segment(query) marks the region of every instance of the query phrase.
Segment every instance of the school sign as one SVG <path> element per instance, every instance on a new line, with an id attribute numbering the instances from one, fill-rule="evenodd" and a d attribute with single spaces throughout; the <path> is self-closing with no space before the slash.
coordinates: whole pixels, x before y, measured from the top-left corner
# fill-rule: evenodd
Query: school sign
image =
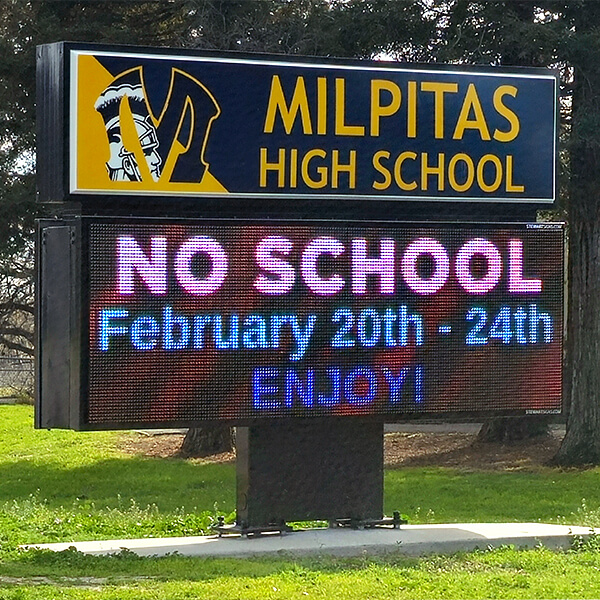
<path id="1" fill-rule="evenodd" d="M 56 203 L 57 218 L 39 221 L 37 244 L 37 368 L 36 427 L 85 429 L 193 427 L 223 422 L 237 427 L 237 527 L 239 532 L 286 530 L 285 522 L 324 519 L 337 522 L 399 525 L 401 519 L 383 520 L 383 423 L 422 418 L 481 418 L 561 413 L 564 312 L 564 229 L 561 224 L 535 222 L 535 210 L 551 207 L 556 197 L 558 77 L 552 70 L 424 65 L 60 43 L 38 47 L 38 188 L 40 201 Z"/>

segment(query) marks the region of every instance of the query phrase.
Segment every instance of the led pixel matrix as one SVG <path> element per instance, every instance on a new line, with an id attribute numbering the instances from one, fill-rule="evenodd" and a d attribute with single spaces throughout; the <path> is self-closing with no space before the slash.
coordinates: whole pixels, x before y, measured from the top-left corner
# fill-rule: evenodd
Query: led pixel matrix
<path id="1" fill-rule="evenodd" d="M 98 422 L 108 419 L 108 406 L 122 422 L 199 422 L 212 420 L 235 422 L 282 417 L 377 415 L 390 419 L 425 413 L 560 410 L 562 322 L 562 229 L 515 226 L 389 226 L 321 224 L 215 224 L 203 221 L 143 224 L 100 222 L 89 224 L 90 308 L 89 350 L 90 392 L 88 419 Z"/>

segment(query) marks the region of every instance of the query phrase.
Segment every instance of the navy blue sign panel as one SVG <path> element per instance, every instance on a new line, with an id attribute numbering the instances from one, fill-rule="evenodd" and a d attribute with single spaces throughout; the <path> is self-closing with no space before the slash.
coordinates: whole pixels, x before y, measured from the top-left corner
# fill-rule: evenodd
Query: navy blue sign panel
<path id="1" fill-rule="evenodd" d="M 547 69 L 440 67 L 369 61 L 330 61 L 262 56 L 201 54 L 176 50 L 127 49 L 65 44 L 69 145 L 66 179 L 68 196 L 117 196 L 277 198 L 295 201 L 306 199 L 361 199 L 469 202 L 553 203 L 556 196 L 557 108 L 558 75 Z"/>

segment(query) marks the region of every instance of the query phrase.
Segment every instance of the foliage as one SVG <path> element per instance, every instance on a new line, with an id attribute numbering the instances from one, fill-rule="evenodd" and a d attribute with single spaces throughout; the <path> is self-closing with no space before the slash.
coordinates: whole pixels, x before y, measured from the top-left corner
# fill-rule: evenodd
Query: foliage
<path id="1" fill-rule="evenodd" d="M 36 45 L 66 39 L 123 43 L 174 43 L 177 38 L 173 31 L 180 28 L 180 13 L 172 3 L 78 2 L 71 0 L 24 2 L 17 0 L 0 0 L 0 7 L 0 129 L 0 255 L 5 256 L 20 251 L 31 239 L 34 219 L 39 212 L 35 202 L 35 67 Z"/>
<path id="2" fill-rule="evenodd" d="M 407 60 L 421 60 L 426 58 L 431 37 L 435 35 L 436 24 L 426 0 L 412 0 L 396 3 L 385 0 L 302 0 L 291 2 L 287 0 L 256 1 L 252 0 L 190 0 L 187 5 L 189 10 L 186 20 L 188 37 L 184 45 L 210 49 L 344 57 L 367 58 L 383 53 Z"/>
<path id="3" fill-rule="evenodd" d="M 0 349 L 10 353 L 33 354 L 33 245 L 34 221 L 44 210 L 36 204 L 35 183 L 35 67 L 36 45 L 62 40 L 177 45 L 182 27 L 182 3 L 133 2 L 79 2 L 72 0 L 40 1 L 0 0 L 0 126 Z"/>
<path id="4" fill-rule="evenodd" d="M 32 356 L 34 343 L 33 336 L 33 328 L 34 312 L 32 304 L 33 292 L 33 248 L 31 242 L 25 242 L 20 252 L 3 256 L 0 255 L 0 348 L 5 349 L 10 354 L 16 353 Z"/>
<path id="5" fill-rule="evenodd" d="M 567 322 L 568 326 L 565 386 L 566 403 L 569 410 L 567 434 L 556 460 L 563 465 L 600 464 L 600 382 L 598 368 L 598 341 L 600 337 L 600 270 L 598 252 L 600 240 L 600 4 L 590 0 L 563 2 L 555 0 L 470 2 L 458 0 L 450 4 L 445 29 L 445 43 L 438 52 L 441 59 L 480 63 L 515 65 L 551 66 L 560 69 L 562 82 L 561 175 L 561 204 L 567 211 L 569 226 L 569 294 Z"/>

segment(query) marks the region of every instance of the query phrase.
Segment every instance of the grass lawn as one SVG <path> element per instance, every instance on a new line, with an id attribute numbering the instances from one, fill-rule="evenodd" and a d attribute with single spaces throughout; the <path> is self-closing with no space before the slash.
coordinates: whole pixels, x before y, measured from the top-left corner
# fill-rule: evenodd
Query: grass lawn
<path id="1" fill-rule="evenodd" d="M 131 555 L 95 558 L 75 553 L 20 552 L 16 547 L 21 543 L 128 537 L 204 534 L 217 513 L 232 516 L 235 504 L 235 467 L 231 464 L 214 464 L 176 459 L 140 458 L 121 453 L 118 441 L 133 433 L 49 431 L 33 431 L 33 411 L 28 405 L 0 406 L 0 598 L 150 598 L 157 599 L 194 598 L 379 598 L 600 597 L 600 546 L 596 540 L 577 550 L 557 554 L 543 549 L 524 551 L 509 548 L 447 557 L 409 558 L 316 559 L 206 560 L 174 556 L 161 559 L 140 559 Z M 413 468 L 385 471 L 385 510 L 406 513 L 411 523 L 441 522 L 534 521 L 600 526 L 600 469 L 573 471 L 545 468 L 532 471 L 464 471 L 439 467 Z"/>

